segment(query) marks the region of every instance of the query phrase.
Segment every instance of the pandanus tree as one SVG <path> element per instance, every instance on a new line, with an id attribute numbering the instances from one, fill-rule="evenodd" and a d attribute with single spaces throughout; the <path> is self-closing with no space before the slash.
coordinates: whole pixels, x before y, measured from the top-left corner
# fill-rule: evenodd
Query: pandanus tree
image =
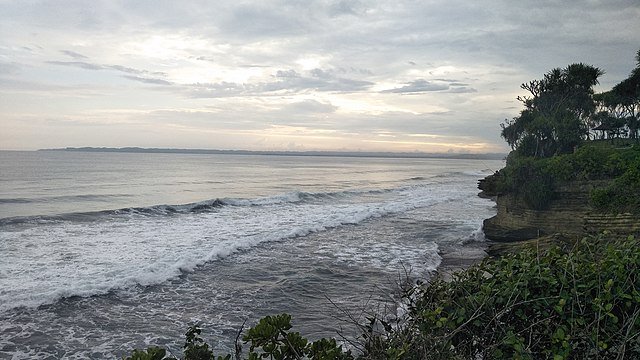
<path id="1" fill-rule="evenodd" d="M 593 87 L 598 83 L 598 79 L 604 72 L 599 68 L 589 65 L 579 63 L 570 65 L 563 69 L 557 68 L 550 71 L 541 79 L 522 84 L 521 88 L 528 91 L 529 95 L 517 98 L 525 107 L 518 116 L 502 124 L 502 136 L 513 149 L 525 156 L 545 157 L 557 154 L 571 152 L 589 133 L 589 121 L 597 108 L 593 98 Z"/>
<path id="2" fill-rule="evenodd" d="M 636 67 L 627 78 L 615 86 L 614 86 L 612 90 L 616 95 L 619 105 L 623 109 L 626 124 L 629 130 L 629 135 L 632 139 L 638 137 L 640 110 L 640 50 L 638 50 L 636 57 L 637 62 Z"/>
<path id="3" fill-rule="evenodd" d="M 628 77 L 613 87 L 610 91 L 604 92 L 595 96 L 597 103 L 601 109 L 609 114 L 609 117 L 617 118 L 619 123 L 621 122 L 627 128 L 629 137 L 635 139 L 639 139 L 640 121 L 640 50 L 637 51 L 636 58 L 636 66 Z M 594 124 L 600 127 L 607 126 L 601 123 L 598 123 L 599 117 L 594 118 Z"/>

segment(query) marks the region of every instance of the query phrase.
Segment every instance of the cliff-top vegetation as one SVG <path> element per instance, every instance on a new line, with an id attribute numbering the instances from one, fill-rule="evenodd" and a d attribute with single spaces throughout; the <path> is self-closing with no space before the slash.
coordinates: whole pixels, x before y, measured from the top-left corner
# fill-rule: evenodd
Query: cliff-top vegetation
<path id="1" fill-rule="evenodd" d="M 521 196 L 528 205 L 535 209 L 544 209 L 553 198 L 554 190 L 557 185 L 577 180 L 602 180 L 591 193 L 591 205 L 602 212 L 613 213 L 631 212 L 640 214 L 640 49 L 636 55 L 637 64 L 628 77 L 608 91 L 595 94 L 593 88 L 604 71 L 592 66 L 583 64 L 573 64 L 561 69 L 553 69 L 542 78 L 521 85 L 530 95 L 518 98 L 524 107 L 519 116 L 503 122 L 501 135 L 513 149 L 507 160 L 507 166 L 493 178 L 486 181 L 486 186 L 496 193 L 513 193 Z"/>

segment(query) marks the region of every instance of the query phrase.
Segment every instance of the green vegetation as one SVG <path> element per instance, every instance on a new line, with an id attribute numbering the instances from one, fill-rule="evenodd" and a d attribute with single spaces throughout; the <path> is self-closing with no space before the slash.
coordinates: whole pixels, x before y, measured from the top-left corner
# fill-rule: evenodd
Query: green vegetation
<path id="1" fill-rule="evenodd" d="M 595 111 L 596 106 L 593 97 L 593 86 L 598 84 L 598 77 L 602 75 L 603 71 L 595 67 L 583 64 L 572 64 L 563 69 L 554 69 L 549 72 L 540 80 L 535 80 L 520 86 L 531 93 L 531 97 L 518 97 L 525 107 L 521 112 L 519 116 L 502 124 L 502 135 L 509 145 L 520 154 L 526 156 L 545 157 L 572 151 L 575 146 L 579 145 L 588 132 L 587 121 Z"/>
<path id="2" fill-rule="evenodd" d="M 594 96 L 594 98 L 603 110 L 596 114 L 596 119 L 600 124 L 601 138 L 607 136 L 610 138 L 618 138 L 626 133 L 630 139 L 639 139 L 640 129 L 640 49 L 636 56 L 636 67 L 627 78 L 615 86 L 609 91 Z"/>
<path id="3" fill-rule="evenodd" d="M 640 263 L 639 241 L 632 237 L 620 241 L 601 237 L 585 239 L 574 245 L 560 244 L 543 251 L 528 248 L 515 255 L 506 255 L 499 259 L 490 259 L 457 274 L 449 282 L 439 279 L 407 289 L 403 295 L 410 308 L 405 317 L 393 325 L 374 317 L 363 328 L 364 332 L 358 345 L 362 353 L 356 356 L 345 350 L 333 339 L 322 339 L 311 342 L 291 330 L 290 316 L 285 314 L 263 318 L 255 327 L 248 330 L 242 339 L 250 348 L 245 358 L 238 350 L 235 359 L 472 359 L 572 359 L 603 358 L 640 359 Z M 231 359 L 231 354 L 215 357 L 200 336 L 200 329 L 192 328 L 187 333 L 184 360 Z M 153 360 L 170 359 L 162 348 L 150 348 L 145 351 L 134 351 L 128 360 Z"/>
<path id="4" fill-rule="evenodd" d="M 618 138 L 627 136 L 632 139 L 639 139 L 640 122 L 640 49 L 636 55 L 637 65 L 632 71 L 630 76 L 605 93 L 594 94 L 593 88 L 598 82 L 598 78 L 605 73 L 599 68 L 584 64 L 572 64 L 563 69 L 557 68 L 550 71 L 541 79 L 522 84 L 521 88 L 529 92 L 530 96 L 518 97 L 524 107 L 519 116 L 503 122 L 501 135 L 518 155 L 539 158 L 569 153 L 586 140 L 592 139 Z"/>
<path id="5" fill-rule="evenodd" d="M 436 280 L 427 287 L 417 288 L 410 316 L 410 325 L 397 337 L 390 337 L 390 345 L 403 346 L 408 333 L 412 334 L 412 354 L 421 354 L 417 358 L 471 359 L 480 356 L 489 359 L 498 359 L 633 358 L 640 357 L 640 278 L 636 270 L 640 264 L 640 254 L 637 250 L 638 241 L 632 238 L 620 241 L 607 240 L 602 238 L 591 238 L 564 249 L 557 245 L 542 253 L 532 249 L 495 260 L 489 260 L 458 274 L 451 282 Z"/>
<path id="6" fill-rule="evenodd" d="M 502 136 L 514 150 L 509 156 L 506 167 L 482 184 L 492 193 L 511 193 L 518 196 L 533 209 L 544 209 L 549 205 L 558 186 L 573 180 L 603 180 L 603 184 L 592 192 L 590 203 L 598 210 L 609 213 L 640 213 L 640 49 L 636 55 L 637 65 L 629 77 L 604 93 L 594 94 L 593 87 L 603 73 L 600 69 L 584 64 L 572 64 L 563 69 L 553 69 L 542 78 L 520 86 L 530 92 L 531 96 L 518 98 L 526 108 L 517 117 L 502 124 Z"/>
<path id="7" fill-rule="evenodd" d="M 246 357 L 242 356 L 242 347 L 236 338 L 236 350 L 235 359 L 245 359 L 252 360 L 265 359 L 278 360 L 301 359 L 324 360 L 354 360 L 350 350 L 344 351 L 341 345 L 338 345 L 335 339 L 321 339 L 311 343 L 297 332 L 291 332 L 291 316 L 287 314 L 273 316 L 267 316 L 261 319 L 255 327 L 248 329 L 243 338 L 244 344 L 251 344 Z M 201 329 L 193 325 L 187 332 L 184 347 L 184 360 L 229 360 L 233 358 L 231 354 L 215 356 L 207 343 L 200 337 Z M 156 347 L 150 347 L 146 351 L 134 350 L 131 356 L 124 358 L 128 360 L 177 360 L 172 356 L 167 356 L 166 350 Z"/>
<path id="8" fill-rule="evenodd" d="M 640 213 L 640 156 L 637 156 L 628 166 L 623 174 L 617 178 L 607 186 L 602 188 L 594 189 L 591 194 L 591 202 L 594 207 L 604 212 L 613 213 L 622 213 L 627 212 L 636 214 Z"/>
<path id="9" fill-rule="evenodd" d="M 584 144 L 573 153 L 546 158 L 537 158 L 521 156 L 513 152 L 507 160 L 507 165 L 496 174 L 490 177 L 485 186 L 492 192 L 500 194 L 509 193 L 516 194 L 531 208 L 540 210 L 546 208 L 553 199 L 555 191 L 561 185 L 573 181 L 602 181 L 600 186 L 593 190 L 591 196 L 591 205 L 602 212 L 615 213 L 629 212 L 640 213 L 640 144 L 619 148 L 607 142 L 590 141 Z"/>

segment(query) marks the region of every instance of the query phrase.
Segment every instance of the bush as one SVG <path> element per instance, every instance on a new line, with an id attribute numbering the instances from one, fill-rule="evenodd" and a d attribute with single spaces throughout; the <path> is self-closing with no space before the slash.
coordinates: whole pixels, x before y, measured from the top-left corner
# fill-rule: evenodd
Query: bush
<path id="1" fill-rule="evenodd" d="M 508 156 L 506 167 L 499 171 L 492 181 L 492 185 L 498 193 L 511 193 L 521 197 L 524 202 L 533 209 L 541 210 L 547 207 L 553 199 L 557 186 L 573 181 L 612 180 L 610 185 L 593 191 L 591 195 L 591 204 L 600 211 L 614 213 L 629 212 L 640 213 L 640 146 L 617 149 L 608 143 L 598 142 L 590 142 L 579 148 L 574 153 L 545 158 L 524 157 L 514 152 Z"/>
<path id="2" fill-rule="evenodd" d="M 639 158 L 629 165 L 624 173 L 618 177 L 609 185 L 603 188 L 595 189 L 591 192 L 591 203 L 597 209 L 604 212 L 615 213 L 620 213 L 627 212 L 640 214 L 640 158 Z"/>
<path id="3" fill-rule="evenodd" d="M 449 283 L 438 279 L 427 286 L 415 288 L 410 294 L 411 304 L 409 318 L 410 324 L 400 332 L 391 332 L 385 335 L 387 348 L 410 349 L 401 359 L 562 359 L 613 358 L 640 359 L 640 277 L 637 270 L 640 266 L 640 254 L 637 240 L 631 238 L 621 241 L 606 242 L 601 238 L 590 238 L 582 241 L 568 251 L 556 246 L 542 254 L 532 250 L 494 260 L 489 260 L 458 274 Z"/>
<path id="4" fill-rule="evenodd" d="M 521 197 L 525 203 L 534 209 L 541 210 L 547 207 L 553 199 L 556 184 L 553 176 L 549 173 L 545 167 L 546 161 L 530 157 L 524 157 L 512 156 L 508 161 L 506 167 L 499 171 L 499 182 L 497 186 L 499 193 L 512 193 Z"/>
<path id="5" fill-rule="evenodd" d="M 338 345 L 335 339 L 321 339 L 311 343 L 297 332 L 291 332 L 291 316 L 287 314 L 272 316 L 267 316 L 259 321 L 255 327 L 249 329 L 243 337 L 243 342 L 250 345 L 246 359 L 251 360 L 265 359 L 280 360 L 308 359 L 313 360 L 353 360 L 354 358 L 350 351 L 344 351 L 341 345 Z M 201 329 L 193 325 L 186 333 L 186 341 L 184 345 L 184 360 L 231 360 L 231 354 L 215 356 L 207 343 L 200 337 Z M 152 346 L 145 351 L 135 350 L 130 357 L 125 358 L 125 360 L 178 360 L 174 357 L 166 356 L 166 350 Z M 236 360 L 242 357 L 240 344 L 236 343 Z"/>

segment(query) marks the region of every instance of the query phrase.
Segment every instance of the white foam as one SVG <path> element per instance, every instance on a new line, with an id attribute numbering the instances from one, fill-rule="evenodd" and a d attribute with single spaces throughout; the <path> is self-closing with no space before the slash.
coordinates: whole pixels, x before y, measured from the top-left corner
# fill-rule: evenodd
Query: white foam
<path id="1" fill-rule="evenodd" d="M 300 192 L 288 192 L 290 193 L 281 194 L 273 196 L 265 197 L 254 199 L 244 199 L 228 198 L 222 199 L 222 202 L 227 205 L 238 206 L 252 206 L 269 205 L 273 205 L 287 203 L 293 203 L 300 202 L 304 193 Z"/>
<path id="2" fill-rule="evenodd" d="M 482 225 L 480 225 L 479 228 L 473 231 L 470 237 L 473 241 L 479 242 L 483 242 L 486 240 Z"/>
<path id="3" fill-rule="evenodd" d="M 453 184 L 435 188 L 417 185 L 380 193 L 366 192 L 337 200 L 330 196 L 323 196 L 312 202 L 296 202 L 302 193 L 290 193 L 257 201 L 251 200 L 250 206 L 224 206 L 215 212 L 177 214 L 173 216 L 153 217 L 131 214 L 125 217 L 113 217 L 97 222 L 56 222 L 35 227 L 28 227 L 20 231 L 0 231 L 0 254 L 4 255 L 0 267 L 0 311 L 22 306 L 33 307 L 54 302 L 63 297 L 103 294 L 115 289 L 160 283 L 177 276 L 186 271 L 193 271 L 200 265 L 213 260 L 226 257 L 241 249 L 248 249 L 264 242 L 280 241 L 347 224 L 357 224 L 368 219 L 402 212 L 443 202 L 465 198 L 469 194 L 462 192 Z M 371 258 L 380 258 L 381 251 L 371 250 Z M 431 269 L 437 266 L 437 259 L 431 259 L 427 267 Z"/>
<path id="4" fill-rule="evenodd" d="M 430 272 L 437 269 L 440 264 L 442 259 L 438 253 L 438 248 L 437 244 L 433 242 L 409 244 L 398 244 L 388 243 L 382 244 L 373 239 L 369 238 L 355 244 L 351 244 L 347 247 L 343 247 L 339 253 L 332 254 L 338 261 L 349 266 L 362 267 L 373 267 L 383 269 L 391 273 L 397 272 L 403 269 L 409 272 L 414 276 L 421 278 L 427 277 Z M 334 250 L 329 246 L 321 248 L 324 251 L 330 252 Z"/>

